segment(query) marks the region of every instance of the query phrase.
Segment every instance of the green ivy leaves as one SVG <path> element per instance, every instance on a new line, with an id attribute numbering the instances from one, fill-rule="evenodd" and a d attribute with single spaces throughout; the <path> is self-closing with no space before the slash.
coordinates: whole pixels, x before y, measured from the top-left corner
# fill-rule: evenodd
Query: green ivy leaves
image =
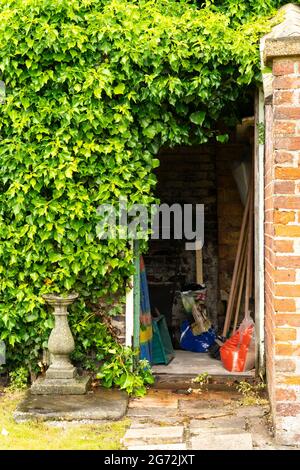
<path id="1" fill-rule="evenodd" d="M 206 112 L 202 111 L 197 111 L 199 112 L 195 112 L 190 115 L 190 121 L 200 126 L 203 124 L 206 114 Z"/>
<path id="2" fill-rule="evenodd" d="M 74 305 L 70 324 L 74 330 L 92 304 L 96 304 L 101 297 L 110 298 L 118 292 L 125 293 L 127 279 L 132 275 L 132 254 L 127 240 L 100 241 L 97 235 L 97 207 L 102 203 L 117 204 L 119 196 L 126 196 L 130 201 L 148 205 L 154 202 L 153 191 L 156 182 L 151 170 L 159 164 L 156 155 L 162 146 L 205 142 L 215 134 L 216 123 L 227 117 L 232 121 L 238 113 L 239 98 L 249 84 L 255 83 L 259 74 L 258 38 L 270 27 L 267 18 L 260 16 L 262 9 L 249 9 L 248 2 L 227 1 L 227 7 L 217 1 L 198 8 L 196 3 L 172 0 L 60 0 L 0 0 L 0 78 L 6 84 L 6 101 L 0 108 L 0 338 L 8 342 L 8 366 L 25 363 L 36 368 L 38 356 L 46 342 L 51 324 L 50 316 L 44 305 L 41 295 L 47 292 L 78 291 L 82 300 Z M 78 349 L 89 343 L 88 334 L 98 334 L 100 355 L 103 333 L 96 317 L 91 317 L 92 330 L 77 337 Z M 127 376 L 119 376 L 119 386 L 128 389 L 135 386 Z M 271 0 L 263 11 L 267 16 L 273 5 Z M 225 136 L 219 135 L 216 140 L 225 141 Z M 260 0 L 253 0 L 253 6 L 261 4 Z"/>

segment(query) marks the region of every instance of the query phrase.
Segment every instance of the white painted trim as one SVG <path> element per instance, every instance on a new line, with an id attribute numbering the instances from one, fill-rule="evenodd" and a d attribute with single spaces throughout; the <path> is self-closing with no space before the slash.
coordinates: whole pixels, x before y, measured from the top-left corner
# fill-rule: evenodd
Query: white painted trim
<path id="1" fill-rule="evenodd" d="M 265 144 L 259 141 L 259 133 L 258 124 L 265 126 L 264 92 L 260 87 L 258 94 L 256 116 L 255 136 L 256 136 L 255 148 L 254 171 L 255 198 L 254 202 L 255 206 L 255 229 L 254 233 L 255 249 L 255 313 L 256 335 L 256 365 L 258 374 L 264 374 L 265 368 L 264 328 L 264 321 L 265 317 L 264 310 L 264 226 L 264 158 Z"/>
<path id="2" fill-rule="evenodd" d="M 126 332 L 125 344 L 128 346 L 132 347 L 133 342 L 134 324 L 134 291 L 133 287 L 127 292 L 126 297 L 125 322 Z M 132 277 L 129 284 L 133 286 L 133 275 Z"/>

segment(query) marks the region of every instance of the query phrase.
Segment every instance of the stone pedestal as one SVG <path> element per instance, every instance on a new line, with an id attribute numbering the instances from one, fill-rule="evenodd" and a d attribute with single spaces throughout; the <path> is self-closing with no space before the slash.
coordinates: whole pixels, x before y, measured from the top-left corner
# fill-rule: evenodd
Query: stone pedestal
<path id="1" fill-rule="evenodd" d="M 91 377 L 78 377 L 76 368 L 71 363 L 69 356 L 74 350 L 75 346 L 73 337 L 69 326 L 67 317 L 68 313 L 67 309 L 68 305 L 72 304 L 79 294 L 73 294 L 65 298 L 53 294 L 43 296 L 49 305 L 54 307 L 53 315 L 55 316 L 55 325 L 50 335 L 48 342 L 48 348 L 51 355 L 51 364 L 46 373 L 45 377 L 39 379 L 32 384 L 31 391 L 32 394 L 85 394 Z"/>

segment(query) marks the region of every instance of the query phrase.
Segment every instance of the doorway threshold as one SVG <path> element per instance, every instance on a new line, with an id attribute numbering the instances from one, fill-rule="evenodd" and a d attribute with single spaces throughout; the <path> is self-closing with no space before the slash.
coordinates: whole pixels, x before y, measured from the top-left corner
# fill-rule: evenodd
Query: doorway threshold
<path id="1" fill-rule="evenodd" d="M 240 373 L 227 371 L 223 366 L 221 361 L 212 358 L 206 353 L 197 353 L 180 350 L 176 350 L 174 359 L 167 365 L 156 365 L 152 366 L 152 371 L 155 377 L 155 386 L 159 388 L 184 388 L 188 386 L 193 387 L 192 379 L 201 374 L 207 373 L 211 379 L 212 385 L 223 386 L 236 382 L 245 381 L 253 382 L 255 378 L 255 370 L 247 371 Z"/>

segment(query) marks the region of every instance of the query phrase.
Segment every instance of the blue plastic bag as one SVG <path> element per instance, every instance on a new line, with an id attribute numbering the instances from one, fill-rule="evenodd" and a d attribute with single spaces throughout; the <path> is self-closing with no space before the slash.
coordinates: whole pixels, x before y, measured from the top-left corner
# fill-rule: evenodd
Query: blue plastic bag
<path id="1" fill-rule="evenodd" d="M 181 326 L 181 331 L 180 344 L 181 348 L 188 351 L 197 352 L 208 352 L 209 347 L 215 342 L 216 336 L 215 329 L 211 328 L 207 331 L 199 335 L 194 335 L 189 321 L 185 320 Z"/>

